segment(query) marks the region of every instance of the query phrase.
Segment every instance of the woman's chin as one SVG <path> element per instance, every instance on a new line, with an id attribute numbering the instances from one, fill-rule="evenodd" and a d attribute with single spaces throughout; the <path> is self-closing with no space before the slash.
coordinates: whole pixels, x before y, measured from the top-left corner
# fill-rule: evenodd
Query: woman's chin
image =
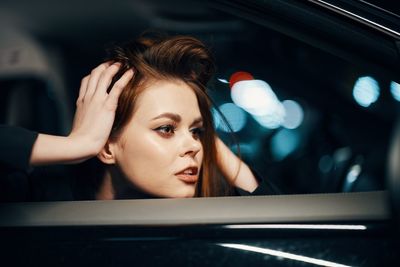
<path id="1" fill-rule="evenodd" d="M 170 198 L 193 198 L 195 194 L 195 185 L 187 185 L 178 190 L 173 191 L 175 192 L 170 192 L 167 197 Z"/>

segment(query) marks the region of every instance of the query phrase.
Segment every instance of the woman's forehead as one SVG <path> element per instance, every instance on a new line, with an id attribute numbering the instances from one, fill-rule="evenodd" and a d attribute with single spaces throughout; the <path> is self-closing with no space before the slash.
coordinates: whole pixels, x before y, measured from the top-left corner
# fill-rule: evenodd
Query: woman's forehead
<path id="1" fill-rule="evenodd" d="M 143 91 L 138 98 L 136 102 L 134 116 L 143 119 L 148 120 L 165 113 L 171 113 L 180 115 L 184 121 L 185 119 L 192 120 L 202 116 L 201 115 L 196 95 L 191 87 L 182 81 L 176 80 L 170 81 L 163 80 L 150 83 Z"/>

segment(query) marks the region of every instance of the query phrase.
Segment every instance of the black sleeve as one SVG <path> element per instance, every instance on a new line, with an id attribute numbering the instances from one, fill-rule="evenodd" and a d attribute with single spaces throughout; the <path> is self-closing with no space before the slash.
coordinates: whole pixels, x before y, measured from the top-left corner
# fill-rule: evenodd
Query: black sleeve
<path id="1" fill-rule="evenodd" d="M 257 188 L 252 192 L 249 192 L 239 188 L 236 188 L 237 194 L 240 196 L 247 196 L 268 195 L 276 195 L 281 194 L 280 190 L 269 180 L 264 178 L 255 171 L 256 170 L 251 169 L 252 172 L 259 184 Z"/>
<path id="2" fill-rule="evenodd" d="M 10 126 L 0 125 L 0 165 L 1 165 L 20 170 L 27 170 L 29 167 L 29 162 L 33 146 L 34 143 L 38 135 L 38 133 L 22 128 Z"/>

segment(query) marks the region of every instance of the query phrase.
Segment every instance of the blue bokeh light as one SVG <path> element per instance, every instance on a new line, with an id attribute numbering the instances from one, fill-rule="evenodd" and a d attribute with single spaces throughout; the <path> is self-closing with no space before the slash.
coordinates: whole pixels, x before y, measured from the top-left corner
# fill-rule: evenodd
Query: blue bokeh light
<path id="1" fill-rule="evenodd" d="M 230 126 L 234 132 L 237 132 L 243 129 L 247 121 L 247 117 L 245 112 L 240 108 L 234 104 L 232 103 L 225 103 L 219 106 L 219 110 L 220 110 L 227 120 Z M 213 110 L 213 114 L 215 123 L 215 127 L 225 132 L 229 132 L 229 129 L 225 124 L 220 116 L 216 110 Z"/>
<path id="2" fill-rule="evenodd" d="M 214 124 L 214 128 L 216 129 L 219 129 L 221 122 L 222 124 L 222 119 L 221 119 L 219 114 L 215 108 L 212 108 L 211 112 L 213 117 Z"/>
<path id="3" fill-rule="evenodd" d="M 319 170 L 323 173 L 328 173 L 332 170 L 334 163 L 333 158 L 329 155 L 325 155 L 321 157 L 318 164 L 319 168 Z"/>
<path id="4" fill-rule="evenodd" d="M 272 155 L 275 160 L 282 160 L 292 153 L 299 147 L 300 143 L 300 137 L 298 133 L 296 131 L 284 129 L 282 129 L 272 137 L 271 142 L 271 151 Z"/>
<path id="5" fill-rule="evenodd" d="M 393 81 L 390 84 L 390 90 L 392 95 L 395 100 L 400 101 L 400 84 L 397 83 Z"/>
<path id="6" fill-rule="evenodd" d="M 243 155 L 248 156 L 246 157 L 257 155 L 258 152 L 260 148 L 259 140 L 254 140 L 251 142 L 246 142 L 248 143 L 242 142 L 239 143 L 240 150 L 240 154 Z M 230 148 L 234 153 L 238 154 L 238 148 L 236 144 L 234 144 L 230 146 Z"/>
<path id="7" fill-rule="evenodd" d="M 372 103 L 376 102 L 380 94 L 380 88 L 378 82 L 373 78 L 369 76 L 364 76 L 366 77 L 360 77 L 356 82 L 353 89 L 353 96 L 356 102 L 361 106 L 365 107 L 369 107 Z"/>
<path id="8" fill-rule="evenodd" d="M 304 113 L 302 107 L 296 102 L 292 100 L 286 100 L 282 102 L 282 104 L 285 110 L 285 117 L 283 123 L 282 121 L 282 126 L 288 129 L 294 129 L 300 126 L 303 121 L 304 115 Z"/>

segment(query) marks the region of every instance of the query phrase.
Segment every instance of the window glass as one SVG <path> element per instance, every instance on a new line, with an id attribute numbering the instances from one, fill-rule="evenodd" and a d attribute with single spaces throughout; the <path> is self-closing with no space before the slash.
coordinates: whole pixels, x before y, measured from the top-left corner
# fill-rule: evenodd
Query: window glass
<path id="1" fill-rule="evenodd" d="M 246 22 L 244 35 L 237 34 L 217 52 L 219 70 L 215 84 L 211 86 L 216 104 L 228 119 L 237 137 L 242 158 L 263 175 L 271 179 L 286 193 L 346 192 L 380 190 L 385 188 L 385 171 L 388 146 L 399 100 L 399 84 L 388 76 L 364 65 L 355 63 L 261 26 Z M 254 77 L 254 81 L 238 82 L 231 88 L 229 81 L 234 73 L 240 71 L 249 72 Z M 225 127 L 217 121 L 217 130 L 227 143 L 230 139 Z M 234 144 L 231 149 L 237 150 Z"/>

